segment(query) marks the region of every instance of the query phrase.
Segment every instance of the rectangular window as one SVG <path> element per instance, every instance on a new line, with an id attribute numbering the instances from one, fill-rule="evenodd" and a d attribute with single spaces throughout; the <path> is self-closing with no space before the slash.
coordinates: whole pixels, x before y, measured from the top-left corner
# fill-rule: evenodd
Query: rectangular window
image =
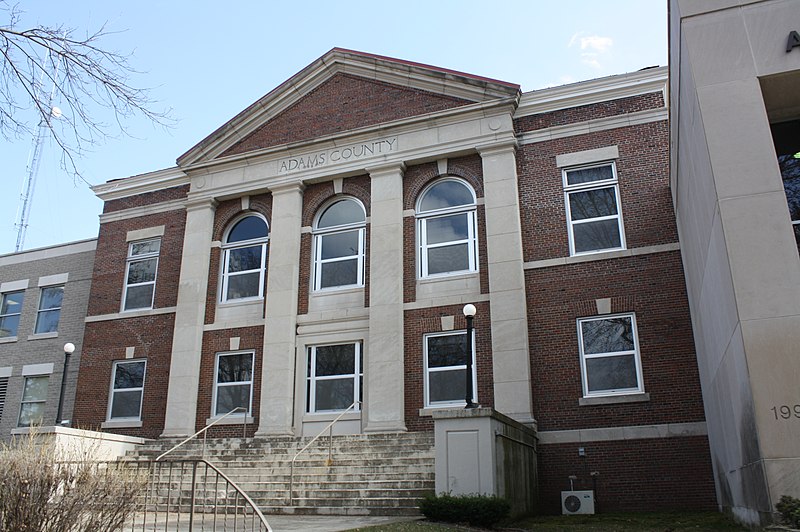
<path id="1" fill-rule="evenodd" d="M 123 302 L 123 311 L 153 308 L 153 303 L 160 246 L 160 238 L 129 243 L 128 256 L 126 266 L 125 288 Z"/>
<path id="2" fill-rule="evenodd" d="M 363 374 L 363 358 L 361 344 L 357 343 L 309 347 L 307 365 L 307 413 L 316 413 L 344 411 L 354 403 L 362 400 Z M 358 403 L 353 410 L 360 410 Z"/>
<path id="3" fill-rule="evenodd" d="M 563 170 L 564 185 L 569 235 L 570 254 L 572 255 L 625 248 L 625 244 L 617 177 L 614 163 L 606 163 L 599 165 Z"/>
<path id="4" fill-rule="evenodd" d="M 466 387 L 467 336 L 465 331 L 456 332 L 440 333 L 426 335 L 424 340 L 425 400 L 425 407 L 456 407 L 465 405 Z M 477 384 L 474 342 L 473 336 L 471 359 L 472 357 L 472 368 L 473 394 L 472 401 L 477 403 Z"/>
<path id="5" fill-rule="evenodd" d="M 112 374 L 111 393 L 108 416 L 108 420 L 140 420 L 146 369 L 146 360 L 127 360 L 115 362 Z"/>
<path id="6" fill-rule="evenodd" d="M 773 140 L 788 206 L 794 235 L 798 250 L 800 250 L 800 120 L 792 120 L 771 125 Z"/>
<path id="7" fill-rule="evenodd" d="M 9 378 L 7 377 L 2 377 L 0 380 L 0 420 L 2 420 L 2 417 L 6 400 L 7 391 Z"/>
<path id="8" fill-rule="evenodd" d="M 633 314 L 578 319 L 578 333 L 584 397 L 639 393 L 643 392 L 642 374 L 635 318 Z"/>
<path id="9" fill-rule="evenodd" d="M 252 400 L 254 353 L 249 351 L 242 353 L 221 353 L 216 356 L 213 407 L 212 415 L 217 416 L 225 415 L 237 408 L 245 408 L 247 416 L 251 414 Z M 240 410 L 233 415 L 243 415 L 246 413 Z"/>
<path id="10" fill-rule="evenodd" d="M 23 392 L 18 423 L 18 427 L 29 427 L 33 425 L 41 425 L 43 421 L 45 404 L 46 404 L 49 376 L 37 376 L 25 377 Z"/>
<path id="11" fill-rule="evenodd" d="M 0 338 L 12 337 L 16 337 L 24 299 L 24 291 L 9 292 L 0 294 Z"/>
<path id="12" fill-rule="evenodd" d="M 64 291 L 64 286 L 54 286 L 42 288 L 40 296 L 39 307 L 35 328 L 35 334 L 54 332 L 58 331 L 58 326 Z"/>
<path id="13" fill-rule="evenodd" d="M 421 278 L 444 274 L 468 272 L 474 272 L 478 270 L 475 210 L 436 217 L 420 218 L 419 225 Z"/>
<path id="14" fill-rule="evenodd" d="M 315 235 L 315 290 L 334 288 L 363 286 L 364 238 L 365 228 L 361 228 L 348 231 L 333 232 Z"/>

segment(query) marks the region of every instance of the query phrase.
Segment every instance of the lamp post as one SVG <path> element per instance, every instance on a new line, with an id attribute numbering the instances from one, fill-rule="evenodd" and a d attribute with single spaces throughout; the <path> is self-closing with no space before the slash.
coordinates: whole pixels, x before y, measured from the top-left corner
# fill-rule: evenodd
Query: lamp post
<path id="1" fill-rule="evenodd" d="M 66 389 L 66 380 L 70 355 L 75 351 L 75 345 L 72 343 L 66 343 L 63 348 L 64 352 L 64 362 L 60 393 L 56 418 L 56 424 L 58 425 L 62 423 L 62 410 L 64 397 Z"/>
<path id="2" fill-rule="evenodd" d="M 476 308 L 473 304 L 468 304 L 463 307 L 463 313 L 466 319 L 467 326 L 466 351 L 466 378 L 465 409 L 472 409 L 480 406 L 473 401 L 472 357 L 473 347 L 472 345 L 473 325 L 473 319 L 476 313 Z"/>

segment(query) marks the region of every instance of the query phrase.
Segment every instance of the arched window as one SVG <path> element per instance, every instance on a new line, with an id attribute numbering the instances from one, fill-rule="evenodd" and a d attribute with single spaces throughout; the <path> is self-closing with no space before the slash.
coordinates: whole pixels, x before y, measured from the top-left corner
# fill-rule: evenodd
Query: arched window
<path id="1" fill-rule="evenodd" d="M 359 202 L 352 198 L 343 198 L 332 203 L 323 209 L 318 217 L 314 226 L 314 290 L 321 290 L 338 288 L 363 286 L 365 225 L 366 221 L 365 210 Z"/>
<path id="2" fill-rule="evenodd" d="M 477 249 L 476 200 L 474 192 L 468 184 L 461 180 L 453 178 L 447 178 L 435 182 L 423 191 L 419 198 L 416 211 L 417 221 L 419 277 L 423 278 L 455 273 L 474 272 L 478 270 Z"/>
<path id="3" fill-rule="evenodd" d="M 248 215 L 238 220 L 228 231 L 223 244 L 223 260 L 221 302 L 261 298 L 263 294 L 266 264 L 267 244 L 269 231 L 266 221 L 258 215 Z"/>

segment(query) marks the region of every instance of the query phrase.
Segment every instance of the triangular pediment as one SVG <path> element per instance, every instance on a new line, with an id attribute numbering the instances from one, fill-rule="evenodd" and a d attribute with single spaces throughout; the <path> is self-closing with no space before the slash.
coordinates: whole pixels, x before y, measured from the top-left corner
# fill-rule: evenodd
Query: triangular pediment
<path id="1" fill-rule="evenodd" d="M 202 141 L 178 159 L 179 166 L 186 167 L 197 163 L 304 141 L 482 102 L 519 96 L 518 85 L 399 60 L 339 49 L 334 49 L 263 97 Z"/>

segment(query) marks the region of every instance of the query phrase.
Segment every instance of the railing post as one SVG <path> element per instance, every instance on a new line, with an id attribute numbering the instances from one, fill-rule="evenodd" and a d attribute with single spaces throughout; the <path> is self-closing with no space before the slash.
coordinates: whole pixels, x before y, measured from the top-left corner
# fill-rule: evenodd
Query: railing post
<path id="1" fill-rule="evenodd" d="M 192 471 L 191 494 L 191 498 L 189 520 L 189 530 L 192 531 L 195 511 L 196 491 L 196 482 L 197 462 L 193 460 L 192 465 Z"/>

